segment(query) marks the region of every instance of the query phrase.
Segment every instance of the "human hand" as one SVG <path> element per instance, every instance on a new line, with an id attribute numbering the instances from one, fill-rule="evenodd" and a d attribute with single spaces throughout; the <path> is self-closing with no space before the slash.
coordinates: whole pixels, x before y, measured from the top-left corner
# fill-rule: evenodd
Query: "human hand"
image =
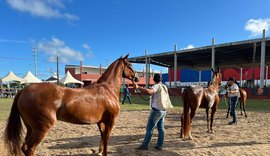
<path id="1" fill-rule="evenodd" d="M 138 83 L 137 85 L 134 81 L 133 86 L 134 90 L 135 89 L 139 88 Z"/>

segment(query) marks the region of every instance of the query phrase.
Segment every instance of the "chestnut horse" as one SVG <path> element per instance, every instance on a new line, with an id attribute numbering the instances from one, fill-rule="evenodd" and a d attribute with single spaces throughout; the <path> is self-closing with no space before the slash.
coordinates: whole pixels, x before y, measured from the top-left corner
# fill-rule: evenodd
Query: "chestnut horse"
<path id="1" fill-rule="evenodd" d="M 99 149 L 99 155 L 107 155 L 107 145 L 110 134 L 120 110 L 119 99 L 120 88 L 122 81 L 122 77 L 133 81 L 137 79 L 136 74 L 128 60 L 128 55 L 123 58 L 120 58 L 111 64 L 101 77 L 94 83 L 88 87 L 77 89 L 65 88 L 49 83 L 33 84 L 26 87 L 17 94 L 14 100 L 11 111 L 5 131 L 5 143 L 7 150 L 8 148 L 9 155 L 20 155 L 22 151 L 27 156 L 33 156 L 37 146 L 43 139 L 47 133 L 58 120 L 59 120 L 75 124 L 97 124 L 101 135 L 101 139 Z M 27 131 L 24 142 L 21 147 L 22 126 L 21 119 L 22 119 Z"/>
<path id="2" fill-rule="evenodd" d="M 221 73 L 217 72 L 212 69 L 213 73 L 213 77 L 211 82 L 208 86 L 208 88 L 204 88 L 200 86 L 196 86 L 194 85 L 187 87 L 182 95 L 183 105 L 183 113 L 181 117 L 181 124 L 180 137 L 184 139 L 185 139 L 187 135 L 189 138 L 187 139 L 192 139 L 191 132 L 191 124 L 193 117 L 194 119 L 195 114 L 199 107 L 201 108 L 205 108 L 206 110 L 207 122 L 207 126 L 208 132 L 214 133 L 212 126 L 213 126 L 213 122 L 215 113 L 218 108 L 219 100 L 218 92 L 220 81 L 221 83 Z M 211 115 L 210 124 L 209 121 L 209 111 L 211 108 Z"/>
<path id="3" fill-rule="evenodd" d="M 239 87 L 240 97 L 238 100 L 238 104 L 240 104 L 240 107 L 241 115 L 243 115 L 242 111 L 244 111 L 245 117 L 247 117 L 246 111 L 245 106 L 246 108 L 247 93 L 244 89 L 240 88 Z M 227 113 L 227 118 L 229 117 L 230 107 L 229 100 L 227 103 L 228 108 Z M 227 98 L 226 96 L 225 98 Z"/>

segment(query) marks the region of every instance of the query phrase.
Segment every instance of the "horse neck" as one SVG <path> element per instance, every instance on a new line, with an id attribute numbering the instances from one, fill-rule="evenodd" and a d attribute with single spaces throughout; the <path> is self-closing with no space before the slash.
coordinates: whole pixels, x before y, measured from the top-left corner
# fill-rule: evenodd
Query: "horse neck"
<path id="1" fill-rule="evenodd" d="M 218 91 L 219 89 L 219 81 L 220 81 L 218 77 L 216 76 L 213 77 L 214 83 L 214 87 L 215 91 Z"/>
<path id="2" fill-rule="evenodd" d="M 108 67 L 107 69 L 98 80 L 97 82 L 98 84 L 102 83 L 106 83 L 107 85 L 112 86 L 109 88 L 115 88 L 117 92 L 119 90 L 120 92 L 120 86 L 122 82 L 122 74 L 124 66 L 123 65 L 120 60 L 119 58 L 118 60 L 117 60 Z"/>

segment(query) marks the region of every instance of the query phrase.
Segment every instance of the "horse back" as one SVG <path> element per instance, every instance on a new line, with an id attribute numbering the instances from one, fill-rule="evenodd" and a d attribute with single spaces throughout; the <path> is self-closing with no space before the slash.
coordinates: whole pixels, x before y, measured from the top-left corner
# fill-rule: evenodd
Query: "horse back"
<path id="1" fill-rule="evenodd" d="M 197 109 L 201 104 L 202 97 L 203 93 L 203 89 L 202 87 L 193 85 L 194 86 L 190 86 L 185 89 L 184 93 L 182 98 L 184 105 L 188 103 L 189 107 L 194 108 L 192 109 Z"/>

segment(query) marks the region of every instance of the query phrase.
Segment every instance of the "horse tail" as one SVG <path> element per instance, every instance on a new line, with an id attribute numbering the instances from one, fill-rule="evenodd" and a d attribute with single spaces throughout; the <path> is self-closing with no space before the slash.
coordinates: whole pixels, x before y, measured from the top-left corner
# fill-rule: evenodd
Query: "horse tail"
<path id="1" fill-rule="evenodd" d="M 191 88 L 186 88 L 186 89 L 183 94 L 182 98 L 183 102 L 183 122 L 185 123 L 182 123 L 183 133 L 184 138 L 188 133 L 189 136 L 190 130 L 190 112 L 189 114 L 190 107 L 190 103 L 188 91 Z"/>
<path id="2" fill-rule="evenodd" d="M 20 146 L 21 146 L 22 134 L 22 125 L 20 117 L 20 113 L 18 109 L 18 100 L 20 96 L 22 91 L 19 91 L 16 95 L 13 102 L 10 115 L 8 119 L 6 128 L 5 129 L 4 135 L 5 147 L 10 154 L 8 155 L 16 155 L 14 156 L 20 155 L 21 151 Z"/>

